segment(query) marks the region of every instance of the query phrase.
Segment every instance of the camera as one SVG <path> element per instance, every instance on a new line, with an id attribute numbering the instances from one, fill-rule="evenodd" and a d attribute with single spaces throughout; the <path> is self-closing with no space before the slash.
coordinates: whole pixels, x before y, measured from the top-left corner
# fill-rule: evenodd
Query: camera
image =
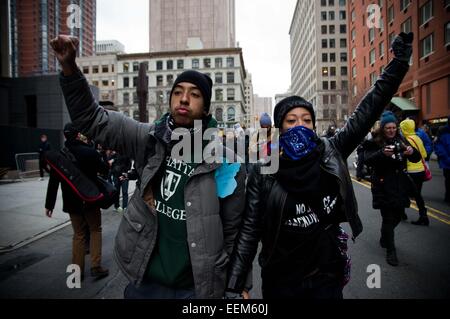
<path id="1" fill-rule="evenodd" d="M 406 149 L 406 147 L 402 142 L 398 140 L 394 140 L 393 142 L 385 146 L 387 148 L 393 151 L 394 155 L 393 153 L 392 158 L 398 161 L 403 161 L 403 153 Z"/>

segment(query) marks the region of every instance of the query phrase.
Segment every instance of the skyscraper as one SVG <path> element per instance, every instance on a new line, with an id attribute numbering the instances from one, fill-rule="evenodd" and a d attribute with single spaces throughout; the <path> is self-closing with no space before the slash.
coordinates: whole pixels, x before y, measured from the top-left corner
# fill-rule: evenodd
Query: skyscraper
<path id="1" fill-rule="evenodd" d="M 306 1 L 298 0 L 290 29 L 291 51 L 291 90 L 294 95 L 299 95 L 312 103 L 316 112 L 316 125 L 318 133 L 322 133 L 330 124 L 341 125 L 347 119 L 348 101 L 347 30 L 347 13 L 346 0 L 334 0 Z"/>
<path id="2" fill-rule="evenodd" d="M 80 41 L 79 56 L 92 56 L 95 52 L 96 28 L 96 0 L 42 0 L 38 1 L 18 0 L 10 0 L 10 22 L 9 26 L 11 46 L 11 76 L 16 77 L 36 75 L 57 72 L 57 61 L 49 45 L 50 40 L 59 34 L 69 34 L 78 37 Z"/>
<path id="3" fill-rule="evenodd" d="M 150 52 L 175 51 L 190 49 L 235 48 L 235 0 L 149 0 L 149 38 Z"/>

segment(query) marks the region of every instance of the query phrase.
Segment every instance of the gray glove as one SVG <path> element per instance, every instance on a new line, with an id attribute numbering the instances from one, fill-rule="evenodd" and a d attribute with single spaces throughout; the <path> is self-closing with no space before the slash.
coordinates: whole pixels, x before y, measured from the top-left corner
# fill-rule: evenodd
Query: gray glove
<path id="1" fill-rule="evenodd" d="M 393 52 L 396 59 L 409 63 L 412 53 L 412 44 L 414 36 L 412 32 L 411 32 L 407 34 L 403 32 L 400 33 L 400 34 L 395 37 L 391 45 L 391 48 Z"/>

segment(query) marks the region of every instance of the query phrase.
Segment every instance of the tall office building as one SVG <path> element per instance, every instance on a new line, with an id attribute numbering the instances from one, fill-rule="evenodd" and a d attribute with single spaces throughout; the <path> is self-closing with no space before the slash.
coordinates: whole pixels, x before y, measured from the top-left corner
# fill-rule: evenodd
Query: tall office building
<path id="1" fill-rule="evenodd" d="M 393 110 L 404 114 L 401 116 L 414 115 L 435 125 L 445 122 L 450 110 L 450 0 L 389 0 L 379 1 L 371 0 L 364 3 L 360 1 L 349 1 L 348 5 L 349 19 L 348 23 L 349 33 L 349 50 L 351 77 L 351 108 L 355 108 L 357 103 L 374 82 L 393 56 L 389 51 L 390 45 L 395 35 L 401 32 L 414 32 L 413 54 L 410 64 L 410 69 L 403 81 L 391 106 Z M 377 5 L 380 13 L 380 20 L 368 25 L 368 5 Z"/>
<path id="2" fill-rule="evenodd" d="M 79 50 L 79 56 L 91 56 L 95 54 L 96 27 L 96 0 L 42 0 L 38 1 L 20 0 L 10 0 L 10 18 L 9 31 L 10 37 L 11 73 L 13 77 L 30 76 L 57 72 L 57 61 L 49 45 L 50 40 L 59 34 L 69 34 L 78 37 L 80 41 Z"/>
<path id="3" fill-rule="evenodd" d="M 209 49 L 222 48 L 235 48 L 235 0 L 149 0 L 149 38 L 150 52 L 176 51 L 183 50 Z"/>
<path id="4" fill-rule="evenodd" d="M 347 118 L 348 102 L 347 37 L 347 13 L 346 0 L 331 0 L 309 1 L 299 0 L 296 6 L 290 29 L 291 53 L 291 90 L 294 95 L 300 95 L 312 103 L 316 112 L 316 125 L 318 133 L 322 133 L 331 124 L 342 125 Z"/>

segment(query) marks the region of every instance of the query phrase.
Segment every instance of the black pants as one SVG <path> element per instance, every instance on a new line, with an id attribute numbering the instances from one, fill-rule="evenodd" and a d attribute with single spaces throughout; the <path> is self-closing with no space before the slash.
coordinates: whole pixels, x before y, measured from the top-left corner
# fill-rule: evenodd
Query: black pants
<path id="1" fill-rule="evenodd" d="M 398 224 L 400 223 L 402 214 L 404 214 L 405 208 L 393 207 L 391 208 L 384 208 L 380 209 L 382 217 L 381 236 L 382 241 L 384 242 L 388 250 L 395 250 L 395 240 L 394 231 Z"/>
<path id="2" fill-rule="evenodd" d="M 48 174 L 49 172 L 49 171 L 47 167 L 47 163 L 46 163 L 45 159 L 41 158 L 39 160 L 39 167 L 40 177 L 43 178 L 44 176 L 44 172 L 45 170 Z"/>
<path id="3" fill-rule="evenodd" d="M 341 282 L 335 275 L 327 273 L 319 273 L 305 279 L 300 283 L 292 283 L 291 285 L 281 284 L 277 284 L 273 282 L 269 285 L 263 281 L 262 290 L 263 298 L 268 299 L 343 299 L 343 292 L 342 294 L 343 287 Z"/>
<path id="4" fill-rule="evenodd" d="M 425 172 L 420 172 L 416 173 L 408 173 L 411 178 L 413 182 L 412 188 L 410 192 L 410 196 L 414 198 L 415 198 L 419 211 L 420 216 L 426 217 L 427 215 L 427 209 L 426 209 L 424 200 L 421 194 L 421 192 L 424 180 Z"/>
<path id="5" fill-rule="evenodd" d="M 443 169 L 444 176 L 445 180 L 445 200 L 446 202 L 450 202 L 450 169 Z"/>

